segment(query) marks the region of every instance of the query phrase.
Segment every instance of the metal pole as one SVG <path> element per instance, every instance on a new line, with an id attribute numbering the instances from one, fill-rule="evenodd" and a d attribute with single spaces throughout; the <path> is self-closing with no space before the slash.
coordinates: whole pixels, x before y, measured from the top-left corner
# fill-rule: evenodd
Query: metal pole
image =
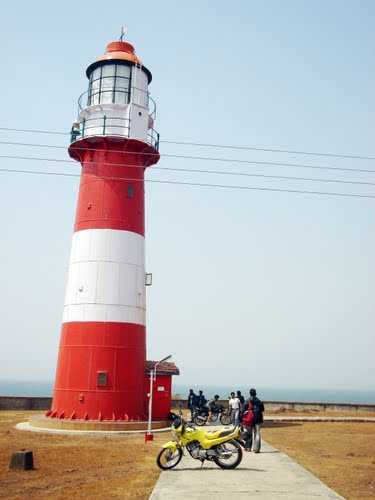
<path id="1" fill-rule="evenodd" d="M 154 378 L 155 366 L 154 369 L 150 371 L 150 392 L 149 397 L 148 416 L 148 421 L 147 434 L 151 434 L 152 411 L 153 395 L 153 384 Z"/>

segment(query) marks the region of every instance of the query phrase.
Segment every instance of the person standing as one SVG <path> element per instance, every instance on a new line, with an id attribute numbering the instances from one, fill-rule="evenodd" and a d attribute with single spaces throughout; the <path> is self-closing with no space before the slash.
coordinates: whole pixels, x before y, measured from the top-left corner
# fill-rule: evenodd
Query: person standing
<path id="1" fill-rule="evenodd" d="M 197 397 L 197 407 L 200 409 L 206 406 L 207 402 L 207 400 L 204 395 L 202 390 L 199 390 L 199 393 Z"/>
<path id="2" fill-rule="evenodd" d="M 245 403 L 245 399 L 241 392 L 241 391 L 238 390 L 236 393 L 237 396 L 240 401 L 241 405 L 244 405 Z"/>
<path id="3" fill-rule="evenodd" d="M 216 394 L 213 399 L 209 401 L 208 405 L 209 411 L 208 421 L 211 421 L 213 416 L 219 414 L 221 410 L 221 406 L 219 402 L 220 395 Z"/>
<path id="4" fill-rule="evenodd" d="M 238 390 L 236 393 L 238 400 L 239 398 L 240 404 L 240 420 L 241 420 L 244 410 L 245 400 L 244 396 L 240 393 L 242 392 Z"/>
<path id="5" fill-rule="evenodd" d="M 254 422 L 254 415 L 252 403 L 249 400 L 244 406 L 243 415 L 241 421 L 241 437 L 242 441 L 245 451 L 250 452 L 252 444 L 252 429 Z"/>
<path id="6" fill-rule="evenodd" d="M 193 389 L 191 389 L 189 390 L 188 399 L 188 409 L 190 410 L 191 416 L 191 420 L 192 422 L 193 418 L 194 411 L 197 405 L 197 400 L 198 396 L 194 393 Z"/>
<path id="7" fill-rule="evenodd" d="M 240 417 L 240 410 L 241 404 L 239 399 L 235 394 L 234 392 L 231 392 L 231 397 L 229 400 L 229 409 L 231 417 L 232 424 L 235 426 L 239 425 Z"/>
<path id="8" fill-rule="evenodd" d="M 246 445 L 247 448 L 252 448 L 255 453 L 259 453 L 261 446 L 261 435 L 260 431 L 263 420 L 264 405 L 262 401 L 257 397 L 256 389 L 250 388 L 250 396 L 249 400 L 245 404 L 245 411 L 252 407 L 253 417 L 252 424 L 248 427 L 249 434 Z"/>
<path id="9" fill-rule="evenodd" d="M 207 400 L 204 395 L 202 390 L 199 390 L 199 392 L 197 398 L 197 407 L 201 415 L 205 415 L 208 416 L 209 410 L 207 406 Z"/>

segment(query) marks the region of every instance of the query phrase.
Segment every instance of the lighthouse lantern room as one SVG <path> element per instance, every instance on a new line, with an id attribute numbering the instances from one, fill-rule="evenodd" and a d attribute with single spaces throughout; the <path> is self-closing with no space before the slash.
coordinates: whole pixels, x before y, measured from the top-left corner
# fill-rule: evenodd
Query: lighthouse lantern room
<path id="1" fill-rule="evenodd" d="M 155 103 L 149 95 L 148 86 L 151 82 L 152 76 L 149 70 L 143 66 L 134 52 L 134 48 L 129 42 L 113 42 L 108 45 L 106 54 L 88 67 L 86 73 L 89 80 L 88 90 L 80 96 L 78 121 L 74 127 L 74 134 L 78 133 L 80 137 L 84 137 L 106 135 L 136 139 L 145 142 L 158 149 L 159 134 L 153 129 L 156 112 Z"/>

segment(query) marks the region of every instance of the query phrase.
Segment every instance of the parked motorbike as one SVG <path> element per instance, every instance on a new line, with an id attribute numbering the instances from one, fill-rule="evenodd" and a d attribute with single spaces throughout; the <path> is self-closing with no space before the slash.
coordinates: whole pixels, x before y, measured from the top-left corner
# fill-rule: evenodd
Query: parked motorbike
<path id="1" fill-rule="evenodd" d="M 201 426 L 205 425 L 209 420 L 209 423 L 214 423 L 220 420 L 221 425 L 230 425 L 231 419 L 229 412 L 225 410 L 220 406 L 212 412 L 210 420 L 208 419 L 209 415 L 209 411 L 207 407 L 199 408 L 195 408 L 193 415 L 193 421 L 196 425 Z"/>
<path id="2" fill-rule="evenodd" d="M 184 421 L 182 417 L 175 414 L 171 414 L 172 422 L 172 431 L 175 439 L 164 444 L 157 458 L 157 465 L 164 470 L 172 469 L 181 461 L 183 454 L 183 450 L 187 450 L 192 458 L 200 460 L 203 464 L 205 460 L 213 461 L 217 465 L 223 469 L 233 469 L 239 465 L 242 459 L 242 450 L 241 446 L 237 440 L 240 434 L 239 426 L 229 430 L 220 430 L 212 432 L 208 432 L 201 429 L 197 429 L 193 424 L 189 424 Z"/>

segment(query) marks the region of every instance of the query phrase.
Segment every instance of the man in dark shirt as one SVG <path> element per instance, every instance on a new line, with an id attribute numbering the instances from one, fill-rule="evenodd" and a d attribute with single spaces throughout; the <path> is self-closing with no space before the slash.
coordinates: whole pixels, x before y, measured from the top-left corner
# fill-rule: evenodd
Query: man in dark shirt
<path id="1" fill-rule="evenodd" d="M 212 400 L 208 403 L 209 411 L 209 415 L 208 420 L 210 421 L 212 420 L 212 416 L 216 414 L 216 415 L 221 411 L 222 407 L 222 406 L 219 402 L 219 400 L 220 396 L 216 394 Z"/>
<path id="2" fill-rule="evenodd" d="M 194 393 L 193 389 L 191 389 L 189 390 L 188 399 L 188 409 L 190 410 L 191 414 L 191 420 L 192 422 L 193 418 L 194 411 L 198 404 L 198 396 Z"/>
<path id="3" fill-rule="evenodd" d="M 242 396 L 241 391 L 238 390 L 236 393 L 238 400 L 239 398 L 240 404 L 240 421 L 244 412 L 245 399 L 243 395 Z"/>
<path id="4" fill-rule="evenodd" d="M 245 399 L 243 395 L 242 396 L 241 391 L 238 390 L 237 393 L 237 398 L 239 399 L 242 406 L 245 404 Z"/>
<path id="5" fill-rule="evenodd" d="M 260 429 L 263 422 L 263 418 L 264 406 L 263 402 L 257 397 L 256 389 L 252 388 L 250 391 L 250 397 L 244 406 L 245 411 L 248 409 L 249 405 L 252 405 L 254 416 L 253 424 L 249 430 L 249 435 L 247 440 L 247 444 L 246 448 L 252 448 L 255 453 L 259 453 L 261 446 L 261 438 Z"/>
<path id="6" fill-rule="evenodd" d="M 199 390 L 199 393 L 197 397 L 197 407 L 200 409 L 206 406 L 207 401 L 204 395 L 202 390 Z"/>

